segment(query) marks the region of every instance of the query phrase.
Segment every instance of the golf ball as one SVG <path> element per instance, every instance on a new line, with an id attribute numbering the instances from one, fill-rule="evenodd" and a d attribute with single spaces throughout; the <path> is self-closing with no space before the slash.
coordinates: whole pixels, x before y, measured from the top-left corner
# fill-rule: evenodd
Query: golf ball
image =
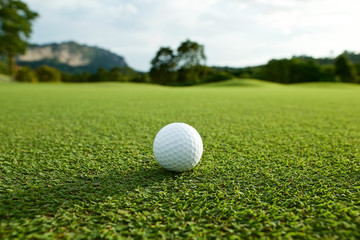
<path id="1" fill-rule="evenodd" d="M 166 169 L 171 171 L 180 172 L 187 171 L 193 168 L 199 161 L 202 155 L 203 149 L 203 145 L 202 140 L 198 132 L 191 126 L 187 124 L 183 123 L 171 123 L 162 128 L 157 134 L 154 140 L 153 147 L 154 154 L 156 159 L 161 166 Z"/>

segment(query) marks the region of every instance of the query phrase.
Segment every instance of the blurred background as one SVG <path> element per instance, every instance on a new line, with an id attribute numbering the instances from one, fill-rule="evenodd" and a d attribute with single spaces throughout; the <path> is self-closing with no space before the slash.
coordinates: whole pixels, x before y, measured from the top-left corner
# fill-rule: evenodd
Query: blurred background
<path id="1" fill-rule="evenodd" d="M 360 33 L 356 29 L 356 23 L 360 21 L 360 3 L 355 0 L 338 1 L 334 0 L 273 0 L 210 0 L 205 2 L 198 0 L 167 1 L 163 0 L 104 1 L 96 0 L 56 0 L 52 1 L 36 0 L 24 0 L 23 3 L 38 16 L 30 17 L 31 31 L 21 36 L 23 40 L 31 44 L 27 49 L 17 52 L 16 66 L 28 66 L 23 75 L 44 65 L 56 68 L 60 72 L 57 81 L 69 82 L 100 81 L 127 81 L 150 82 L 172 85 L 188 85 L 237 77 L 256 78 L 278 82 L 337 81 L 358 82 Z M 343 56 L 340 60 L 343 69 L 336 70 L 334 64 L 335 58 Z M 1 0 L 3 10 L 12 2 L 22 2 L 11 0 Z M 178 48 L 187 41 L 189 49 L 179 52 Z M 188 60 L 187 68 L 198 66 L 197 70 L 192 70 L 190 74 L 183 65 Z M 6 50 L 2 50 L 2 61 L 6 62 Z M 2 62 L 2 73 L 13 72 L 4 67 Z M 315 72 L 300 77 L 304 70 Z M 9 15 L 2 14 L 1 20 L 9 19 Z M 279 77 L 279 69 L 286 70 Z M 200 69 L 199 65 L 208 67 Z"/>

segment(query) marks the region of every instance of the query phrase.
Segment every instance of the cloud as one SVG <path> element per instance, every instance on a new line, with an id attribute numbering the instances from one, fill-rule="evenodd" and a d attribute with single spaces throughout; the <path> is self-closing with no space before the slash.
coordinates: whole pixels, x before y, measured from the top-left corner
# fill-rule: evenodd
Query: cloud
<path id="1" fill-rule="evenodd" d="M 354 24 L 360 21 L 360 5 L 357 0 L 280 0 L 175 0 L 171 1 L 161 0 L 54 0 L 50 1 L 36 0 L 26 0 L 31 8 L 40 13 L 40 17 L 35 23 L 32 41 L 40 43 L 69 40 L 73 40 L 91 45 L 95 45 L 109 49 L 125 57 L 130 65 L 139 70 L 148 70 L 150 61 L 160 46 L 168 46 L 175 48 L 187 38 L 204 44 L 209 65 L 221 65 L 240 66 L 264 63 L 271 58 L 284 57 L 289 57 L 295 54 L 304 54 L 320 56 L 326 56 L 332 51 L 339 53 L 346 49 L 359 51 L 360 33 L 354 29 Z"/>

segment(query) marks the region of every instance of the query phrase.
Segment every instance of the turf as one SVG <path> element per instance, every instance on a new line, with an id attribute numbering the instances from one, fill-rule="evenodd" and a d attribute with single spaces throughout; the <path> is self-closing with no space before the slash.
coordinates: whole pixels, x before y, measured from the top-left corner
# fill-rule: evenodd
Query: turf
<path id="1" fill-rule="evenodd" d="M 119 239 L 133 238 L 138 239 L 234 239 L 238 238 L 307 239 L 360 239 L 360 87 L 320 87 L 285 86 L 261 87 L 195 87 L 173 88 L 139 84 L 0 84 L 0 239 L 82 239 L 86 238 Z M 165 125 L 172 122 L 185 122 L 195 127 L 203 138 L 204 152 L 200 163 L 191 171 L 179 174 L 166 171 L 159 167 L 152 153 L 152 142 L 157 132 Z"/>
<path id="2" fill-rule="evenodd" d="M 277 83 L 269 82 L 264 81 L 255 79 L 232 79 L 230 80 L 217 82 L 202 84 L 194 86 L 197 87 L 279 87 L 283 85 L 281 85 Z"/>
<path id="3" fill-rule="evenodd" d="M 10 77 L 6 75 L 0 73 L 0 85 L 2 83 L 6 83 L 10 82 Z"/>

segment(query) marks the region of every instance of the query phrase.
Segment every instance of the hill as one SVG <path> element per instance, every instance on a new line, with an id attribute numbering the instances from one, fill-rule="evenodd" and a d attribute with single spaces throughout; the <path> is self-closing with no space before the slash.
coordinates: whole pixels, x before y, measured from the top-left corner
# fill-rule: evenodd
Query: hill
<path id="1" fill-rule="evenodd" d="M 123 57 L 104 49 L 94 46 L 81 45 L 75 42 L 66 42 L 62 43 L 54 43 L 42 45 L 37 45 L 35 44 L 29 45 L 25 54 L 18 57 L 16 62 L 21 66 L 26 65 L 35 68 L 44 65 L 52 66 L 63 72 L 74 73 L 78 73 L 87 72 L 94 73 L 101 67 L 107 69 L 118 67 L 123 68 L 128 66 L 124 58 Z"/>

